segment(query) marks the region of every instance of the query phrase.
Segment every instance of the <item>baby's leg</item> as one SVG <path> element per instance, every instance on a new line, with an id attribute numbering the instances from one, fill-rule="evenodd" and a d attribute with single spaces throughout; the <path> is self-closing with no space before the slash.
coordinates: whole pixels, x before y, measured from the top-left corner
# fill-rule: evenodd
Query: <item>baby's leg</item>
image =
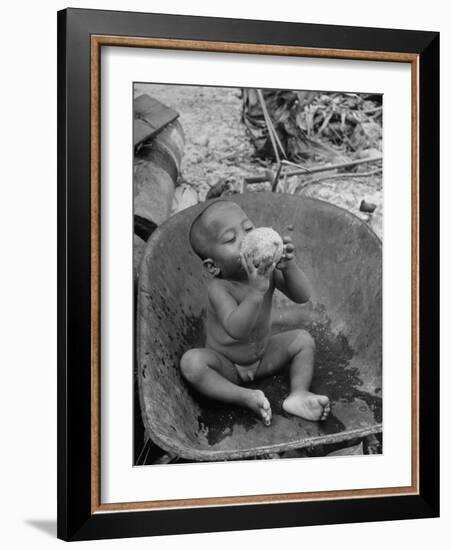
<path id="1" fill-rule="evenodd" d="M 249 408 L 262 418 L 263 422 L 268 426 L 271 422 L 271 410 L 269 402 L 261 390 L 254 390 L 240 386 L 240 380 L 232 362 L 220 354 L 212 350 L 204 348 L 198 348 L 187 351 L 182 357 L 180 364 L 182 375 L 196 390 L 214 400 L 230 403 Z"/>
<path id="2" fill-rule="evenodd" d="M 264 357 L 256 374 L 256 378 L 272 374 L 288 366 L 290 374 L 290 393 L 283 403 L 284 410 L 289 413 L 310 420 L 325 420 L 330 412 L 329 400 L 327 396 L 315 394 L 309 391 L 313 375 L 315 344 L 313 339 L 306 330 L 291 330 L 271 337 Z"/>

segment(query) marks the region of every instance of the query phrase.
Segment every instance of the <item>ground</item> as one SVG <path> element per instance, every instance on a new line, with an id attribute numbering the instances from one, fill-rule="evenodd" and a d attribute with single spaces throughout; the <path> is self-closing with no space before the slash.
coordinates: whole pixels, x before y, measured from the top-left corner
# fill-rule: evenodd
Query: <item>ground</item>
<path id="1" fill-rule="evenodd" d="M 174 200 L 174 211 L 204 200 L 208 190 L 222 179 L 240 182 L 243 177 L 264 173 L 266 167 L 254 156 L 254 150 L 241 119 L 242 102 L 240 89 L 193 86 L 175 86 L 144 84 L 136 84 L 135 89 L 135 96 L 146 92 L 179 112 L 186 140 L 181 177 L 182 184 Z M 299 193 L 325 200 L 349 210 L 368 223 L 380 238 L 382 238 L 382 207 L 383 197 L 381 176 L 348 178 L 344 175 L 306 185 Z M 374 214 L 370 215 L 359 210 L 362 199 L 377 206 Z M 301 183 L 300 178 L 290 178 L 290 188 L 297 183 Z M 317 177 L 326 177 L 335 173 L 331 172 Z M 275 169 L 274 165 L 267 168 Z"/>

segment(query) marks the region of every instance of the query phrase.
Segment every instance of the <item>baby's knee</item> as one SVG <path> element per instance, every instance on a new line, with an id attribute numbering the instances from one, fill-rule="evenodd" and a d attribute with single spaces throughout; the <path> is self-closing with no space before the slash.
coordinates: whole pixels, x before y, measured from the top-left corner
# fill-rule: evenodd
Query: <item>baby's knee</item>
<path id="1" fill-rule="evenodd" d="M 315 349 L 315 342 L 314 338 L 310 334 L 310 333 L 303 329 L 295 330 L 296 334 L 295 337 L 289 348 L 289 350 L 293 356 L 305 350 L 309 350 L 314 351 Z"/>
<path id="2" fill-rule="evenodd" d="M 204 368 L 204 363 L 202 351 L 201 349 L 191 349 L 184 353 L 181 359 L 180 364 L 181 373 L 186 380 L 191 383 L 195 383 L 201 375 Z"/>

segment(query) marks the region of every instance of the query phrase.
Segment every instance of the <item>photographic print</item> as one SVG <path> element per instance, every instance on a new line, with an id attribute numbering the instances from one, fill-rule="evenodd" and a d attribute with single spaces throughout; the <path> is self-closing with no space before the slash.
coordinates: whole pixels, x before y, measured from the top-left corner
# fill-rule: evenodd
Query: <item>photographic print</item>
<path id="1" fill-rule="evenodd" d="M 137 83 L 133 85 L 133 116 L 134 270 L 136 311 L 134 388 L 134 466 L 172 464 L 183 462 L 298 458 L 382 453 L 382 141 L 383 95 L 353 92 L 239 88 Z"/>

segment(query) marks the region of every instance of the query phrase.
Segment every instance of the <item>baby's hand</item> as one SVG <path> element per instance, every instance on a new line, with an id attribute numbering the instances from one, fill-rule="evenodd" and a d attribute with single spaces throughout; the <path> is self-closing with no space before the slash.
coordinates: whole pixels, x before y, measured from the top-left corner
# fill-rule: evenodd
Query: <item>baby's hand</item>
<path id="1" fill-rule="evenodd" d="M 276 265 L 277 269 L 284 270 L 288 267 L 289 263 L 295 258 L 295 249 L 290 236 L 284 236 L 283 239 L 284 247 L 282 257 Z"/>
<path id="2" fill-rule="evenodd" d="M 255 260 L 252 254 L 244 254 L 242 253 L 240 257 L 243 266 L 247 274 L 250 287 L 263 294 L 269 289 L 271 275 L 275 267 L 275 264 L 270 257 L 264 257 L 259 261 Z"/>

